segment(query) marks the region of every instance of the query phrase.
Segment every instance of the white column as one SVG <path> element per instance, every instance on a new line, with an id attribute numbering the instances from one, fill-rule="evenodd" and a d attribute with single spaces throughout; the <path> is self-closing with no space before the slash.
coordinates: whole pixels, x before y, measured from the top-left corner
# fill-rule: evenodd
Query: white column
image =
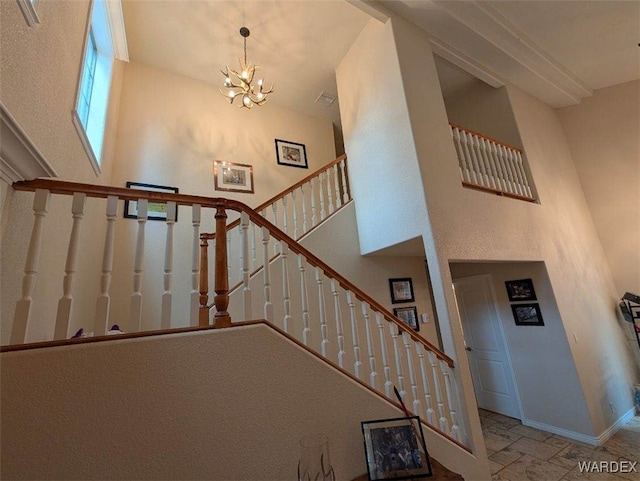
<path id="1" fill-rule="evenodd" d="M 96 313 L 94 323 L 94 335 L 98 336 L 107 334 L 110 308 L 110 297 L 109 293 L 113 266 L 113 257 L 115 238 L 115 224 L 117 213 L 118 197 L 110 195 L 107 199 L 106 215 L 107 219 L 107 227 L 103 252 L 102 267 L 102 271 L 100 283 L 100 294 L 96 303 Z"/>
<path id="2" fill-rule="evenodd" d="M 327 331 L 326 308 L 325 303 L 323 286 L 322 271 L 319 267 L 315 267 L 315 276 L 318 292 L 318 301 L 320 325 L 321 337 L 322 337 L 321 346 L 321 352 L 323 357 L 327 358 L 327 346 L 328 344 Z"/>
<path id="3" fill-rule="evenodd" d="M 309 325 L 308 296 L 305 269 L 305 261 L 302 255 L 298 253 L 298 267 L 300 274 L 300 295 L 303 326 L 303 333 L 302 331 L 303 343 L 307 346 L 311 343 L 311 329 Z"/>
<path id="4" fill-rule="evenodd" d="M 342 204 L 342 199 L 340 194 L 339 177 L 339 169 L 338 164 L 333 165 L 334 177 L 335 200 L 335 208 L 338 209 Z"/>
<path id="5" fill-rule="evenodd" d="M 438 407 L 439 421 L 439 426 L 441 431 L 448 434 L 448 421 L 445 414 L 444 404 L 442 396 L 442 392 L 441 388 L 438 374 L 437 361 L 437 357 L 432 351 L 428 351 L 428 355 L 429 361 L 432 367 L 433 380 L 437 403 Z"/>
<path id="6" fill-rule="evenodd" d="M 265 300 L 264 307 L 264 316 L 266 320 L 271 321 L 273 318 L 273 307 L 271 299 L 270 263 L 268 254 L 270 235 L 269 231 L 266 227 L 262 227 L 263 264 L 263 273 L 264 295 Z"/>
<path id="7" fill-rule="evenodd" d="M 317 223 L 317 217 L 315 197 L 315 186 L 316 178 L 312 178 L 309 182 L 310 186 L 310 195 L 311 213 L 312 217 L 311 222 L 311 226 L 314 227 Z"/>
<path id="8" fill-rule="evenodd" d="M 331 215 L 334 211 L 333 191 L 331 179 L 331 173 L 334 169 L 330 168 L 326 171 L 327 187 L 327 193 L 328 203 L 329 215 Z"/>
<path id="9" fill-rule="evenodd" d="M 302 184 L 300 187 L 301 193 L 302 215 L 303 224 L 302 228 L 302 232 L 300 236 L 301 237 L 306 233 L 308 229 L 307 214 L 306 206 L 305 187 L 306 184 Z M 299 240 L 299 237 L 296 237 L 295 240 Z"/>
<path id="10" fill-rule="evenodd" d="M 282 251 L 281 255 L 282 267 L 283 291 L 283 307 L 284 311 L 283 326 L 283 330 L 288 333 L 289 331 L 289 322 L 291 321 L 290 294 L 290 289 L 288 267 L 288 257 L 289 249 L 287 244 L 283 242 L 282 245 Z"/>
<path id="11" fill-rule="evenodd" d="M 39 189 L 35 193 L 33 206 L 34 216 L 34 222 L 26 259 L 23 279 L 22 284 L 22 297 L 17 301 L 10 341 L 11 344 L 24 344 L 30 317 L 32 297 L 38 272 L 39 261 L 42 236 L 42 227 L 44 219 L 48 211 L 50 198 L 50 191 Z"/>
<path id="12" fill-rule="evenodd" d="M 129 331 L 134 332 L 139 332 L 141 327 L 142 297 L 141 288 L 142 282 L 145 240 L 145 228 L 147 220 L 148 208 L 148 199 L 138 199 L 137 206 L 138 231 L 134 264 L 133 287 L 133 292 L 131 298 L 129 322 Z"/>
<path id="13" fill-rule="evenodd" d="M 325 172 L 321 172 L 319 175 L 319 189 L 320 211 L 320 219 L 321 221 L 325 219 L 326 215 L 325 206 L 324 189 L 324 185 Z"/>
<path id="14" fill-rule="evenodd" d="M 164 270 L 163 283 L 164 291 L 162 296 L 161 325 L 161 329 L 169 329 L 171 326 L 172 288 L 173 254 L 173 232 L 177 211 L 177 206 L 175 202 L 167 202 L 166 209 L 167 216 L 166 223 L 166 234 L 165 251 Z"/>
<path id="15" fill-rule="evenodd" d="M 382 354 L 383 372 L 385 380 L 385 394 L 387 397 L 391 397 L 391 392 L 393 385 L 390 379 L 390 370 L 387 351 L 384 331 L 384 327 L 383 318 L 381 313 L 376 311 L 375 313 L 376 319 L 376 323 L 378 327 L 379 335 L 380 346 Z"/>
<path id="16" fill-rule="evenodd" d="M 393 341 L 393 345 L 394 353 L 399 394 L 404 401 L 405 396 L 404 380 L 401 356 L 397 338 L 398 336 L 398 328 L 395 323 L 389 322 L 389 328 Z"/>
<path id="17" fill-rule="evenodd" d="M 440 360 L 441 369 L 444 377 L 447 402 L 449 409 L 451 421 L 451 435 L 454 439 L 459 441 L 460 437 L 459 426 L 457 420 L 456 406 L 455 399 L 453 395 L 450 376 L 450 369 L 448 365 L 444 360 Z"/>
<path id="18" fill-rule="evenodd" d="M 428 424 L 435 425 L 434 416 L 434 410 L 432 404 L 430 388 L 430 384 L 428 378 L 427 369 L 425 364 L 424 355 L 426 351 L 422 344 L 414 341 L 416 345 L 416 349 L 418 353 L 419 358 L 419 362 L 426 404 L 427 407 L 426 412 L 426 417 Z"/>
<path id="19" fill-rule="evenodd" d="M 73 300 L 72 292 L 74 277 L 77 268 L 78 256 L 78 248 L 81 222 L 84 216 L 84 210 L 86 202 L 86 194 L 77 192 L 73 194 L 72 207 L 72 216 L 73 220 L 67 254 L 63 284 L 63 296 L 59 299 L 54 334 L 54 340 L 66 339 L 69 337 L 68 331 Z"/>
<path id="20" fill-rule="evenodd" d="M 349 200 L 349 195 L 346 176 L 346 164 L 344 160 L 343 160 L 339 163 L 340 167 L 341 175 L 343 190 L 343 204 L 346 204 Z"/>
<path id="21" fill-rule="evenodd" d="M 248 234 L 249 218 L 246 212 L 241 213 L 240 231 L 241 253 L 241 276 L 243 288 L 243 320 L 249 320 L 253 318 L 252 313 L 251 288 L 250 285 L 249 258 L 249 243 Z M 266 256 L 266 262 L 268 262 L 268 253 Z"/>
<path id="22" fill-rule="evenodd" d="M 367 348 L 369 361 L 370 377 L 370 386 L 377 390 L 377 374 L 375 354 L 375 350 L 370 322 L 369 309 L 369 305 L 366 303 L 361 301 L 361 307 L 362 313 L 365 323 L 365 327 L 367 343 Z"/>
<path id="23" fill-rule="evenodd" d="M 353 298 L 353 293 L 347 289 L 346 293 L 347 301 L 349 308 L 351 324 L 352 337 L 352 341 L 354 353 L 354 373 L 357 378 L 361 380 L 361 368 L 360 351 L 358 330 L 355 305 Z"/>
<path id="24" fill-rule="evenodd" d="M 342 318 L 342 312 L 340 307 L 339 294 L 337 288 L 335 279 L 331 279 L 331 289 L 334 300 L 334 312 L 336 327 L 338 350 L 338 365 L 342 368 L 344 368 L 344 356 L 345 358 L 344 341 L 343 327 Z"/>
<path id="25" fill-rule="evenodd" d="M 295 240 L 299 239 L 298 238 L 298 229 L 297 206 L 297 201 L 296 203 L 297 197 L 296 190 L 291 191 L 292 199 L 292 203 L 293 225 L 293 234 L 292 238 Z"/>

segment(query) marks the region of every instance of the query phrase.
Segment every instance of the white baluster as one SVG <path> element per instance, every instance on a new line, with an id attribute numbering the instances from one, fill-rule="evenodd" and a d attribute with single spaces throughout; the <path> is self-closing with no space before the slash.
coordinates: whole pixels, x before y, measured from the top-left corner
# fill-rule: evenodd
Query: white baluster
<path id="1" fill-rule="evenodd" d="M 242 212 L 241 215 L 240 230 L 241 252 L 241 276 L 243 288 L 243 319 L 248 320 L 252 319 L 251 287 L 250 286 L 249 255 L 248 229 L 249 223 L 249 217 L 246 212 Z M 268 263 L 268 254 L 266 257 Z"/>
<path id="2" fill-rule="evenodd" d="M 288 215 L 287 210 L 288 198 L 288 194 L 283 196 L 282 200 L 283 206 L 283 231 L 288 235 L 290 235 L 288 228 Z"/>
<path id="3" fill-rule="evenodd" d="M 192 241 L 192 263 L 190 309 L 190 326 L 198 326 L 199 306 L 199 279 L 200 259 L 199 236 L 199 231 L 201 220 L 201 206 L 198 204 L 192 206 L 192 226 L 193 230 Z"/>
<path id="4" fill-rule="evenodd" d="M 320 210 L 320 219 L 321 221 L 325 219 L 326 215 L 325 207 L 324 188 L 323 184 L 324 184 L 325 173 L 323 172 L 322 171 L 319 175 L 319 188 Z"/>
<path id="5" fill-rule="evenodd" d="M 488 142 L 488 146 L 492 157 L 493 157 L 498 169 L 498 173 L 501 180 L 501 184 L 506 192 L 513 193 L 515 192 L 514 186 L 510 180 L 504 162 L 504 160 L 499 153 L 498 146 L 495 142 Z"/>
<path id="6" fill-rule="evenodd" d="M 284 311 L 283 326 L 283 330 L 288 333 L 289 331 L 289 323 L 291 319 L 290 308 L 290 291 L 288 267 L 288 245 L 283 242 L 282 245 L 282 251 L 281 255 L 282 265 L 283 293 L 283 305 Z"/>
<path id="7" fill-rule="evenodd" d="M 340 167 L 341 175 L 343 191 L 343 204 L 346 204 L 349 200 L 349 195 L 346 176 L 346 164 L 345 160 L 343 160 L 339 163 Z"/>
<path id="8" fill-rule="evenodd" d="M 394 355 L 395 359 L 396 372 L 398 385 L 398 390 L 401 397 L 403 400 L 405 397 L 404 380 L 401 355 L 397 340 L 398 334 L 398 326 L 394 323 L 390 322 L 388 323 L 393 342 Z"/>
<path id="9" fill-rule="evenodd" d="M 166 212 L 167 216 L 166 223 L 167 230 L 166 235 L 164 273 L 164 291 L 162 296 L 161 325 L 161 329 L 169 329 L 171 326 L 172 290 L 173 252 L 173 232 L 177 214 L 177 206 L 175 202 L 167 202 L 166 207 Z"/>
<path id="10" fill-rule="evenodd" d="M 266 227 L 262 227 L 263 266 L 264 296 L 265 300 L 264 309 L 264 316 L 266 320 L 271 321 L 273 318 L 273 306 L 271 300 L 271 289 L 270 268 L 269 255 L 268 255 L 270 235 L 269 231 Z"/>
<path id="11" fill-rule="evenodd" d="M 227 232 L 227 240 L 226 238 L 227 246 L 227 269 L 228 285 L 230 286 L 234 284 L 231 277 L 232 275 L 232 264 L 231 266 L 232 259 L 231 252 L 232 238 L 234 234 L 239 229 L 234 229 Z"/>
<path id="12" fill-rule="evenodd" d="M 484 160 L 488 173 L 491 187 L 497 190 L 501 189 L 498 179 L 497 170 L 495 166 L 487 148 L 486 147 L 486 143 L 484 137 L 477 136 L 478 147 L 480 152 Z"/>
<path id="13" fill-rule="evenodd" d="M 107 205 L 106 209 L 107 225 L 103 252 L 102 267 L 102 272 L 100 282 L 100 294 L 96 303 L 96 312 L 93 331 L 95 336 L 105 335 L 107 331 L 109 318 L 110 306 L 110 297 L 109 293 L 113 266 L 113 260 L 115 233 L 115 224 L 117 213 L 118 197 L 110 195 L 107 199 Z"/>
<path id="14" fill-rule="evenodd" d="M 425 399 L 427 408 L 426 413 L 426 418 L 428 423 L 435 426 L 434 415 L 434 410 L 432 404 L 430 389 L 430 384 L 428 378 L 426 364 L 425 366 L 424 354 L 426 350 L 422 344 L 414 340 L 418 354 L 422 380 L 424 393 L 425 393 Z"/>
<path id="15" fill-rule="evenodd" d="M 131 300 L 129 322 L 129 332 L 137 332 L 141 330 L 142 308 L 142 293 L 141 293 L 143 269 L 145 242 L 145 228 L 147 220 L 148 206 L 148 199 L 139 199 L 137 202 L 137 209 L 138 231 L 134 264 L 133 287 L 133 292 L 131 296 Z"/>
<path id="16" fill-rule="evenodd" d="M 367 344 L 368 355 L 369 359 L 370 379 L 370 386 L 377 390 L 377 375 L 375 355 L 375 350 L 371 328 L 370 323 L 370 317 L 368 312 L 369 306 L 367 303 L 361 301 L 361 308 L 363 317 L 365 321 L 365 325 Z"/>
<path id="17" fill-rule="evenodd" d="M 403 331 L 402 333 L 402 337 L 406 352 L 406 358 L 409 371 L 410 384 L 413 400 L 413 413 L 419 416 L 420 412 L 420 403 L 415 373 L 413 363 L 413 358 L 411 348 L 411 337 L 407 332 Z"/>
<path id="18" fill-rule="evenodd" d="M 327 192 L 328 204 L 329 214 L 331 215 L 334 211 L 333 192 L 331 180 L 331 174 L 332 170 L 331 168 L 326 171 L 327 187 Z"/>
<path id="19" fill-rule="evenodd" d="M 441 368 L 445 382 L 445 390 L 447 398 L 447 402 L 449 406 L 450 417 L 452 426 L 450 435 L 456 440 L 460 441 L 460 433 L 459 426 L 457 420 L 457 415 L 455 405 L 455 401 L 454 397 L 452 393 L 450 375 L 450 369 L 448 365 L 445 361 L 441 360 L 440 361 Z"/>
<path id="20" fill-rule="evenodd" d="M 342 204 L 342 199 L 340 194 L 339 175 L 339 171 L 338 164 L 333 165 L 334 177 L 335 199 L 335 208 L 338 209 Z"/>
<path id="21" fill-rule="evenodd" d="M 460 130 L 460 135 L 462 146 L 467 158 L 470 165 L 472 182 L 477 185 L 481 185 L 482 182 L 480 168 L 478 164 L 477 159 L 473 154 L 473 150 L 471 145 L 466 131 Z"/>
<path id="22" fill-rule="evenodd" d="M 334 300 L 334 314 L 335 318 L 337 339 L 338 349 L 338 365 L 342 368 L 344 368 L 344 356 L 345 358 L 344 341 L 343 327 L 342 320 L 342 312 L 340 307 L 339 294 L 337 290 L 335 279 L 331 279 L 331 289 Z"/>
<path id="23" fill-rule="evenodd" d="M 491 180 L 490 172 L 485 160 L 482 155 L 479 145 L 478 137 L 474 134 L 470 134 L 472 149 L 473 154 L 476 156 L 482 177 L 483 181 L 482 185 L 491 188 L 496 188 L 492 185 Z"/>
<path id="24" fill-rule="evenodd" d="M 529 197 L 533 197 L 531 189 L 529 185 L 528 178 L 526 171 L 524 167 L 524 164 L 521 152 L 513 150 L 514 161 L 519 175 L 522 179 L 522 184 L 525 195 Z"/>
<path id="25" fill-rule="evenodd" d="M 311 224 L 314 228 L 317 223 L 316 203 L 315 200 L 315 188 L 316 178 L 312 178 L 309 183 L 310 185 L 310 193 L 311 213 L 312 215 Z"/>
<path id="26" fill-rule="evenodd" d="M 308 228 L 307 215 L 306 205 L 305 186 L 307 184 L 302 184 L 300 187 L 301 192 L 302 214 L 303 225 L 302 229 L 302 233 L 300 237 L 307 233 Z M 299 238 L 295 238 L 296 241 Z"/>
<path id="27" fill-rule="evenodd" d="M 515 192 L 519 195 L 523 195 L 524 190 L 517 176 L 517 174 L 510 155 L 509 149 L 502 145 L 500 145 L 500 150 L 506 166 L 508 176 L 513 183 L 515 187 Z"/>
<path id="28" fill-rule="evenodd" d="M 271 205 L 273 219 L 272 223 L 277 227 L 279 226 L 278 222 L 277 207 L 277 202 L 273 202 Z"/>
<path id="29" fill-rule="evenodd" d="M 467 182 L 471 182 L 470 174 L 465 153 L 461 145 L 459 130 L 455 127 L 451 127 L 452 135 L 453 140 L 456 151 L 458 157 L 462 180 Z"/>
<path id="30" fill-rule="evenodd" d="M 358 330 L 355 306 L 352 292 L 348 290 L 346 291 L 347 303 L 349 308 L 351 324 L 352 338 L 355 362 L 354 363 L 354 373 L 357 378 L 361 380 L 361 366 L 359 340 Z"/>
<path id="31" fill-rule="evenodd" d="M 34 222 L 25 263 L 24 275 L 22 283 L 22 297 L 17 301 L 10 341 L 11 344 L 21 344 L 25 342 L 26 333 L 30 318 L 30 311 L 33 293 L 38 272 L 39 261 L 42 236 L 42 225 L 49 208 L 50 192 L 47 190 L 38 189 L 35 193 L 33 206 L 34 216 Z"/>
<path id="32" fill-rule="evenodd" d="M 378 327 L 380 344 L 381 351 L 382 355 L 383 371 L 385 382 L 384 386 L 385 388 L 385 393 L 387 397 L 391 397 L 391 393 L 393 385 L 390 379 L 390 369 L 388 361 L 388 357 L 385 338 L 383 318 L 381 313 L 376 311 L 375 313 L 376 319 L 376 323 Z"/>
<path id="33" fill-rule="evenodd" d="M 72 209 L 72 214 L 73 222 L 69 242 L 65 267 L 65 274 L 63 282 L 63 296 L 59 299 L 54 332 L 54 339 L 58 340 L 68 338 L 68 331 L 73 300 L 72 292 L 74 277 L 76 271 L 78 258 L 78 246 L 81 222 L 84 216 L 84 209 L 86 201 L 86 194 L 77 192 L 73 194 Z"/>
<path id="34" fill-rule="evenodd" d="M 448 421 L 446 417 L 440 384 L 438 373 L 437 362 L 436 355 L 431 351 L 427 351 L 428 355 L 429 361 L 432 367 L 433 380 L 437 403 L 438 407 L 439 419 L 439 426 L 441 431 L 445 433 L 449 433 L 448 425 Z"/>
<path id="35" fill-rule="evenodd" d="M 327 330 L 326 311 L 324 295 L 323 286 L 322 272 L 320 268 L 315 267 L 315 277 L 318 290 L 318 301 L 320 325 L 321 335 L 322 339 L 321 344 L 321 352 L 323 357 L 327 358 L 327 344 L 328 346 Z"/>
<path id="36" fill-rule="evenodd" d="M 291 192 L 293 202 L 292 203 L 293 223 L 294 227 L 293 234 L 293 239 L 296 240 L 298 239 L 298 224 L 297 211 L 297 207 L 296 196 L 297 198 L 296 189 Z"/>
<path id="37" fill-rule="evenodd" d="M 309 326 L 308 298 L 307 291 L 307 287 L 305 271 L 305 261 L 301 254 L 298 254 L 298 267 L 300 274 L 300 288 L 301 304 L 303 327 L 302 338 L 303 336 L 303 342 L 307 347 L 311 341 L 311 330 Z"/>
<path id="38" fill-rule="evenodd" d="M 250 270 L 252 271 L 256 269 L 257 261 L 257 251 L 256 234 L 255 232 L 256 226 L 253 222 L 250 225 L 250 235 L 251 257 L 251 263 Z"/>

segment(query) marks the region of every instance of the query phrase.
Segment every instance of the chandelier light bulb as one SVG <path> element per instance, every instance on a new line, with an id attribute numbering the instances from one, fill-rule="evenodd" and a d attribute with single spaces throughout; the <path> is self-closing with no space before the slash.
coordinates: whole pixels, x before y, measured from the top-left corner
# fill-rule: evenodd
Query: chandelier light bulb
<path id="1" fill-rule="evenodd" d="M 237 96 L 241 96 L 243 100 L 239 103 L 239 107 L 250 108 L 254 105 L 263 105 L 267 100 L 267 96 L 273 92 L 273 84 L 269 89 L 264 89 L 264 80 L 260 78 L 257 82 L 257 87 L 252 83 L 258 66 L 247 62 L 246 47 L 246 40 L 250 33 L 246 27 L 242 27 L 239 32 L 243 38 L 244 46 L 244 58 L 239 60 L 240 66 L 240 70 L 234 70 L 227 66 L 225 71 L 220 72 L 225 76 L 224 85 L 225 91 L 219 90 L 232 104 Z"/>

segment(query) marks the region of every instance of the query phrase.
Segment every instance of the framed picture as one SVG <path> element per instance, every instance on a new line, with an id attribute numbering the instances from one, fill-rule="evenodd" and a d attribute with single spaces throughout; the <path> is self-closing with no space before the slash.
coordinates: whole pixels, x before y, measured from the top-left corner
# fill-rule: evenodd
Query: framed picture
<path id="1" fill-rule="evenodd" d="M 214 160 L 214 184 L 215 190 L 223 191 L 247 193 L 254 193 L 253 174 L 253 170 L 251 165 L 233 163 L 219 160 Z"/>
<path id="2" fill-rule="evenodd" d="M 507 281 L 505 283 L 508 295 L 509 301 L 530 301 L 537 300 L 532 281 L 531 279 L 522 279 Z"/>
<path id="3" fill-rule="evenodd" d="M 277 164 L 303 168 L 308 168 L 305 145 L 298 143 L 277 139 L 275 139 L 277 158 Z"/>
<path id="4" fill-rule="evenodd" d="M 383 480 L 400 480 L 431 476 L 432 472 L 421 425 L 417 416 L 383 420 L 367 421 L 361 423 L 363 433 L 365 454 L 369 478 L 370 481 Z"/>
<path id="5" fill-rule="evenodd" d="M 179 189 L 176 187 L 172 187 L 127 181 L 126 186 L 127 188 L 150 191 L 168 193 L 178 193 Z M 166 203 L 148 202 L 148 220 L 158 220 L 162 221 L 167 220 Z M 137 201 L 133 201 L 125 200 L 124 205 L 124 218 L 130 218 L 137 219 L 138 214 Z M 176 222 L 177 220 L 178 213 L 176 209 Z"/>
<path id="6" fill-rule="evenodd" d="M 419 331 L 419 327 L 417 309 L 414 305 L 413 307 L 393 308 L 393 314 L 410 327 L 415 331 Z"/>
<path id="7" fill-rule="evenodd" d="M 414 295 L 412 282 L 412 278 L 397 278 L 393 279 L 389 279 L 389 283 L 390 287 L 392 303 L 397 303 L 414 302 Z"/>
<path id="8" fill-rule="evenodd" d="M 539 305 L 538 303 L 529 303 L 525 304 L 512 304 L 511 306 L 515 322 L 516 325 L 531 326 L 544 326 L 544 324 Z"/>

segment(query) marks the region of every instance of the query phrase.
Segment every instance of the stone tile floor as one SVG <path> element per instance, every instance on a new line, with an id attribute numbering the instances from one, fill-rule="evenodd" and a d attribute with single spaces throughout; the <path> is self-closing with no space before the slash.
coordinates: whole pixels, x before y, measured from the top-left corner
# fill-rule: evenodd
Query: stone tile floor
<path id="1" fill-rule="evenodd" d="M 602 446 L 594 446 L 522 425 L 519 420 L 481 409 L 480 415 L 493 481 L 549 481 L 568 480 L 611 481 L 640 481 L 640 416 L 634 417 Z M 608 465 L 614 470 L 624 466 L 626 472 L 581 472 L 579 462 L 596 462 L 616 462 Z M 633 462 L 638 462 L 634 467 Z"/>

